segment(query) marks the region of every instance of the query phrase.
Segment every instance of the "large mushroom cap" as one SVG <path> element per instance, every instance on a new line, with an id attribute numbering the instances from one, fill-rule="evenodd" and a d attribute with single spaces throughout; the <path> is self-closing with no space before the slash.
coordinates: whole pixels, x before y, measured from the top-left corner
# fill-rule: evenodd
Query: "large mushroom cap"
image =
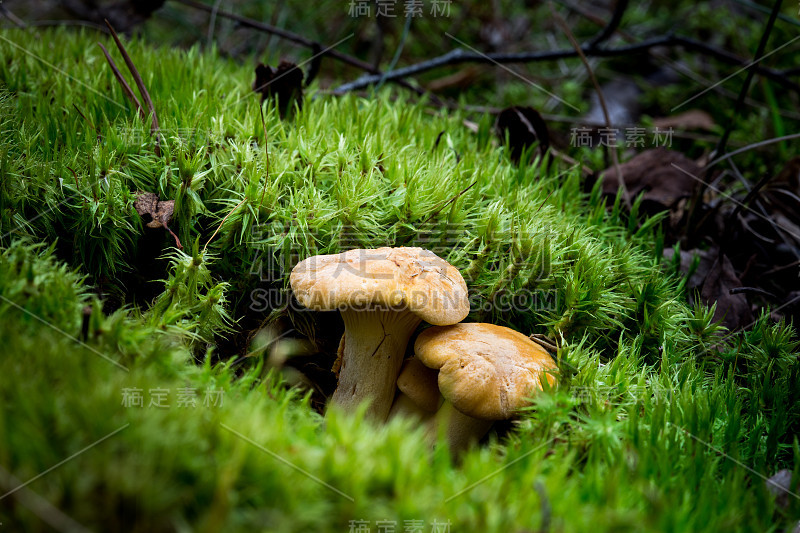
<path id="1" fill-rule="evenodd" d="M 426 366 L 439 370 L 438 384 L 440 392 L 456 409 L 472 417 L 489 420 L 509 419 L 522 406 L 534 390 L 541 390 L 540 376 L 545 375 L 548 383 L 555 384 L 555 364 L 547 352 L 523 334 L 502 326 L 480 323 L 461 323 L 450 326 L 429 328 L 419 335 L 415 344 L 415 355 Z"/>
<path id="2" fill-rule="evenodd" d="M 333 255 L 322 255 L 310 257 L 297 264 L 291 273 L 290 280 L 294 295 L 302 305 L 313 310 L 364 309 L 380 308 L 410 311 L 430 324 L 443 325 L 456 323 L 465 318 L 469 311 L 466 283 L 458 270 L 432 252 L 417 247 L 395 248 L 384 247 L 375 249 L 357 249 Z"/>

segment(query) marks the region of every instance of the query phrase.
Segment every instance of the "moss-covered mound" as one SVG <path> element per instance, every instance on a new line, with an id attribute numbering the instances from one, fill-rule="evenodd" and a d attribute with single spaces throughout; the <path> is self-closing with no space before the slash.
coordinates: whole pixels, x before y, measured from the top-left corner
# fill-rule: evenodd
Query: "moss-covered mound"
<path id="1" fill-rule="evenodd" d="M 265 105 L 266 138 L 249 69 L 194 50 L 154 49 L 137 40 L 125 43 L 154 101 L 160 127 L 158 142 L 122 92 L 91 33 L 3 31 L 0 63 L 0 521 L 8 530 L 115 531 L 361 531 L 393 526 L 395 531 L 599 531 L 643 530 L 668 531 L 774 530 L 792 523 L 800 512 L 796 497 L 784 509 L 776 505 L 763 480 L 781 468 L 799 468 L 800 368 L 792 327 L 761 317 L 747 332 L 724 336 L 706 308 L 686 306 L 683 283 L 662 259 L 658 220 L 624 214 L 564 163 L 517 168 L 495 141 L 488 118 L 470 130 L 460 114 L 429 113 L 424 106 L 385 93 L 376 98 L 332 97 L 311 90 L 303 107 L 283 121 L 273 107 Z M 521 418 L 454 462 L 443 445 L 429 451 L 418 428 L 402 418 L 377 428 L 357 416 L 332 411 L 324 420 L 313 406 L 315 380 L 281 372 L 260 325 L 291 324 L 291 338 L 312 340 L 323 371 L 327 339 L 338 341 L 341 325 L 295 308 L 287 290 L 289 268 L 305 256 L 354 248 L 408 245 L 430 248 L 462 271 L 471 292 L 471 317 L 557 340 L 560 386 L 539 394 Z M 136 202 L 145 191 L 164 201 L 170 233 Z"/>

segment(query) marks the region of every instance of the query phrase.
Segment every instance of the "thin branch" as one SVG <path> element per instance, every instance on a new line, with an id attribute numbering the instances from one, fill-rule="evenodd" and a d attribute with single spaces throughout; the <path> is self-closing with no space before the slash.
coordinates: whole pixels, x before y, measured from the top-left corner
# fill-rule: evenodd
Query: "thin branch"
<path id="1" fill-rule="evenodd" d="M 27 22 L 25 28 L 42 27 L 58 27 L 75 26 L 93 29 L 108 35 L 109 33 L 105 27 L 92 22 L 83 20 L 55 19 L 46 19 L 42 20 L 38 20 Z M 1 29 L 8 29 L 4 26 L 0 26 Z"/>
<path id="2" fill-rule="evenodd" d="M 216 16 L 233 20 L 245 27 L 247 27 L 271 34 L 312 49 L 316 46 L 323 48 L 321 44 L 293 32 L 233 13 L 224 10 L 216 9 Z M 332 49 L 324 53 L 326 55 L 365 71 L 376 72 L 376 70 L 369 64 L 354 57 Z M 214 7 L 194 0 L 174 0 L 178 3 L 200 10 L 210 13 L 214 13 Z"/>
<path id="3" fill-rule="evenodd" d="M 442 211 L 446 207 L 452 203 L 457 200 L 477 184 L 477 179 L 469 185 L 460 191 L 455 195 L 445 202 L 439 207 L 430 214 L 426 219 L 422 221 L 422 225 L 426 223 L 432 218 Z"/>
<path id="4" fill-rule="evenodd" d="M 763 187 L 773 178 L 773 174 L 765 174 L 756 185 L 752 187 L 742 201 L 737 203 L 735 208 L 728 216 L 725 224 L 722 236 L 722 244 L 727 245 L 730 241 L 730 236 L 732 232 L 733 222 L 743 209 L 753 210 L 747 205 L 752 201 Z M 720 254 L 722 254 L 722 249 L 728 246 L 720 246 Z M 767 219 L 772 220 L 769 216 Z"/>
<path id="5" fill-rule="evenodd" d="M 589 62 L 573 34 L 564 20 L 558 13 L 551 2 L 549 4 L 550 11 L 556 22 L 562 29 L 568 38 L 578 54 L 591 80 L 597 94 L 603 113 L 606 126 L 610 131 L 613 126 L 603 92 L 596 78 Z M 612 159 L 616 172 L 619 187 L 622 191 L 626 205 L 630 210 L 632 206 L 630 195 L 626 186 L 619 162 L 616 145 L 608 147 L 611 153 Z M 622 4 L 626 3 L 625 0 L 619 0 Z M 604 29 L 601 33 L 605 33 Z"/>
<path id="6" fill-rule="evenodd" d="M 205 255 L 207 247 L 217 234 L 226 220 L 242 205 L 244 204 L 247 199 L 246 195 L 223 219 L 220 224 L 212 235 L 206 243 L 201 254 Z"/>
<path id="7" fill-rule="evenodd" d="M 83 119 L 85 121 L 89 124 L 96 133 L 98 141 L 102 138 L 102 134 L 98 127 L 94 125 L 90 119 L 85 115 L 77 105 L 77 104 L 73 103 L 74 108 Z"/>
<path id="8" fill-rule="evenodd" d="M 765 140 L 750 144 L 734 151 L 728 153 L 708 163 L 705 168 L 711 167 L 721 162 L 741 153 L 757 148 L 776 143 L 800 138 L 800 133 L 792 134 Z"/>
<path id="9" fill-rule="evenodd" d="M 323 51 L 322 56 L 327 56 L 359 69 L 379 76 L 383 75 L 382 71 L 374 66 L 355 57 L 336 50 L 332 48 L 322 46 L 322 44 L 290 31 L 230 12 L 217 9 L 216 16 L 235 21 L 242 26 L 274 35 L 311 49 L 315 54 L 319 51 Z M 386 78 L 390 81 L 410 90 L 421 96 L 428 95 L 434 103 L 441 105 L 441 101 L 434 95 L 399 78 Z M 173 0 L 176 2 L 209 13 L 213 13 L 213 7 L 194 0 Z M 314 68 L 319 69 L 312 62 L 312 72 L 316 75 Z"/>
<path id="10" fill-rule="evenodd" d="M 141 103 L 133 92 L 131 88 L 120 72 L 113 59 L 103 44 L 98 42 L 98 44 L 102 50 L 110 66 L 115 77 L 122 88 L 125 95 L 135 106 L 142 120 L 146 120 L 146 114 L 145 114 Z"/>
<path id="11" fill-rule="evenodd" d="M 153 103 L 149 94 L 145 86 L 142 78 L 125 48 L 121 42 L 114 29 L 106 19 L 105 22 L 133 78 L 142 97 L 150 112 L 152 121 L 151 128 L 151 133 L 157 132 L 159 128 L 159 124 Z"/>
<path id="12" fill-rule="evenodd" d="M 716 148 L 715 153 L 720 155 L 724 153 L 727 142 L 732 131 L 736 120 L 749 89 L 755 74 L 755 68 L 748 69 L 746 77 L 734 106 L 732 114 L 729 118 L 727 126 Z M 754 63 L 763 57 L 767 43 L 781 6 L 783 0 L 776 0 L 769 18 L 763 32 L 756 52 L 754 56 Z"/>
<path id="13" fill-rule="evenodd" d="M 44 522 L 57 531 L 68 533 L 90 533 L 88 529 L 54 506 L 44 498 L 27 487 L 17 478 L 2 466 L 0 466 L 0 490 L 4 492 L 17 487 L 22 487 L 14 492 L 14 496 L 17 502 L 29 510 Z"/>
<path id="14" fill-rule="evenodd" d="M 628 0 L 617 0 L 611 18 L 606 26 L 584 46 L 590 49 L 594 49 L 607 40 L 612 36 L 619 26 L 626 10 L 628 5 Z"/>
<path id="15" fill-rule="evenodd" d="M 5 6 L 1 0 L 0 2 L 0 13 L 13 23 L 18 27 L 23 29 L 27 27 L 26 23 L 9 10 Z"/>
<path id="16" fill-rule="evenodd" d="M 207 35 L 207 39 L 206 48 L 210 48 L 213 42 L 214 33 L 215 29 L 217 14 L 221 0 L 215 0 L 211 13 Z"/>
<path id="17" fill-rule="evenodd" d="M 263 206 L 263 201 L 266 190 L 269 180 L 270 164 L 268 146 L 268 134 L 265 122 L 263 111 L 263 107 L 259 105 L 260 116 L 265 138 L 266 169 L 266 173 L 264 187 L 263 187 L 259 203 L 259 206 Z"/>
<path id="18" fill-rule="evenodd" d="M 387 81 L 403 79 L 442 67 L 466 63 L 492 64 L 525 63 L 574 58 L 580 57 L 575 49 L 568 49 L 542 52 L 498 53 L 487 54 L 470 52 L 458 48 L 437 57 L 387 73 L 385 77 Z M 648 51 L 656 47 L 680 47 L 705 54 L 727 63 L 739 66 L 747 65 L 749 61 L 688 37 L 670 34 L 645 40 L 635 44 L 611 48 L 596 48 L 580 47 L 586 57 L 610 58 Z M 754 65 L 752 70 L 795 92 L 800 93 L 800 86 L 788 78 L 783 71 L 776 70 L 759 65 Z M 342 85 L 333 90 L 333 94 L 340 94 L 364 88 L 380 81 L 384 75 L 366 75 L 354 81 Z"/>

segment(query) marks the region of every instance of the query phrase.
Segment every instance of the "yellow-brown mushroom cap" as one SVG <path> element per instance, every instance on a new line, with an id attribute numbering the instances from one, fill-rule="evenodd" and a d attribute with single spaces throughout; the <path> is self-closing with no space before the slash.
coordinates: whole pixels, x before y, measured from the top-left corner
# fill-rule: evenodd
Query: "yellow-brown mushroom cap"
<path id="1" fill-rule="evenodd" d="M 469 311 L 469 306 L 466 283 L 457 269 L 427 249 L 409 247 L 393 248 L 384 247 L 375 249 L 356 249 L 338 254 L 313 256 L 298 263 L 291 273 L 290 280 L 294 295 L 301 304 L 310 309 L 319 310 L 369 309 L 376 308 L 408 310 L 427 322 L 438 325 L 454 324 L 465 318 Z"/>
<path id="2" fill-rule="evenodd" d="M 419 335 L 414 346 L 416 357 L 426 366 L 439 370 L 438 384 L 440 392 L 456 409 L 472 417 L 489 420 L 499 420 L 511 418 L 525 403 L 535 390 L 541 390 L 541 380 L 542 375 L 551 384 L 555 384 L 555 364 L 547 352 L 523 334 L 502 326 L 480 323 L 462 323 L 449 326 L 429 328 Z"/>

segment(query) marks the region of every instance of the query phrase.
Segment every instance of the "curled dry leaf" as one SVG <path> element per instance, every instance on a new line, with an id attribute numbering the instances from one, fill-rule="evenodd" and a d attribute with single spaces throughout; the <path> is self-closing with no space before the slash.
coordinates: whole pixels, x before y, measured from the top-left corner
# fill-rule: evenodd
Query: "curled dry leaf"
<path id="1" fill-rule="evenodd" d="M 261 63 L 255 69 L 256 78 L 253 85 L 253 90 L 261 95 L 261 102 L 267 99 L 276 99 L 281 117 L 285 117 L 292 104 L 296 101 L 299 109 L 302 107 L 303 87 L 303 72 L 296 64 L 282 60 L 276 69 Z"/>
<path id="2" fill-rule="evenodd" d="M 716 307 L 714 317 L 714 321 L 721 321 L 731 332 L 746 326 L 752 322 L 753 318 L 749 304 L 745 294 L 731 294 L 731 289 L 743 286 L 735 271 L 731 262 L 726 255 L 722 254 L 718 257 L 709 270 L 701 288 L 700 297 L 708 306 L 716 302 Z"/>
<path id="3" fill-rule="evenodd" d="M 680 264 L 679 271 L 688 276 L 696 256 L 697 258 L 697 264 L 690 277 L 686 285 L 688 289 L 699 289 L 703 284 L 710 270 L 718 255 L 718 248 L 713 248 L 709 250 L 696 249 L 685 250 L 680 252 Z M 664 249 L 664 255 L 665 259 L 670 262 L 674 260 L 675 249 Z"/>
<path id="4" fill-rule="evenodd" d="M 550 140 L 549 132 L 546 123 L 534 108 L 515 106 L 504 109 L 498 116 L 495 123 L 496 133 L 504 143 L 507 135 L 512 159 L 518 163 L 524 150 L 538 142 L 540 153 L 544 153 L 549 148 Z"/>
<path id="5" fill-rule="evenodd" d="M 147 227 L 155 229 L 164 228 L 173 236 L 179 249 L 183 248 L 179 239 L 169 227 L 169 223 L 174 213 L 174 200 L 160 201 L 155 193 L 145 192 L 139 191 L 134 202 L 134 210 L 141 216 Z"/>
<path id="6" fill-rule="evenodd" d="M 644 192 L 643 206 L 649 213 L 675 208 L 680 200 L 691 196 L 701 171 L 700 167 L 693 161 L 678 152 L 661 147 L 645 151 L 619 166 L 629 193 L 634 197 Z M 613 166 L 604 171 L 602 187 L 605 195 L 616 195 L 619 184 L 616 170 Z"/>
<path id="7" fill-rule="evenodd" d="M 683 130 L 699 130 L 712 131 L 715 126 L 713 119 L 710 114 L 704 111 L 696 109 L 692 109 L 685 112 L 670 116 L 655 118 L 653 120 L 653 125 L 658 128 L 663 129 L 668 129 L 673 128 Z"/>
<path id="8" fill-rule="evenodd" d="M 778 218 L 781 216 L 789 221 L 790 225 L 777 221 L 781 226 L 785 226 L 789 235 L 796 239 L 800 239 L 800 235 L 795 227 L 800 226 L 800 157 L 795 157 L 786 163 L 782 170 L 773 178 L 763 192 L 763 196 L 767 202 L 774 217 Z"/>

